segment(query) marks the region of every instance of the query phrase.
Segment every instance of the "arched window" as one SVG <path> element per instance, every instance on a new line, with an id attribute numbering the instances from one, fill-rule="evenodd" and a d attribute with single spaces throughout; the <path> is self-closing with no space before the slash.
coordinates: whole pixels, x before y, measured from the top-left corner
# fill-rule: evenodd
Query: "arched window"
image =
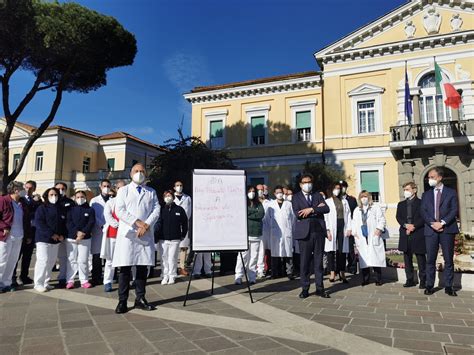
<path id="1" fill-rule="evenodd" d="M 451 120 L 451 110 L 443 103 L 442 95 L 436 93 L 436 81 L 434 72 L 429 72 L 420 79 L 418 84 L 421 90 L 420 103 L 420 107 L 421 123 L 433 123 L 447 121 Z"/>

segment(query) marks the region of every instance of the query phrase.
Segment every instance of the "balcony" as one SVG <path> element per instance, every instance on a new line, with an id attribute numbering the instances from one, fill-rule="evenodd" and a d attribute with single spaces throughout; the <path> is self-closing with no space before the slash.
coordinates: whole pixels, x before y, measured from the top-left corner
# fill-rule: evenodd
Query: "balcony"
<path id="1" fill-rule="evenodd" d="M 433 146 L 442 144 L 445 145 L 461 145 L 474 142 L 474 119 L 469 120 L 451 121 L 394 126 L 390 128 L 391 136 L 390 148 L 401 148 L 409 146 Z"/>
<path id="2" fill-rule="evenodd" d="M 114 171 L 100 170 L 98 172 L 94 172 L 84 173 L 76 171 L 73 173 L 73 177 L 74 181 L 79 182 L 90 182 L 99 181 L 103 179 L 115 180 L 124 179 L 130 179 L 130 168 L 118 171 Z"/>

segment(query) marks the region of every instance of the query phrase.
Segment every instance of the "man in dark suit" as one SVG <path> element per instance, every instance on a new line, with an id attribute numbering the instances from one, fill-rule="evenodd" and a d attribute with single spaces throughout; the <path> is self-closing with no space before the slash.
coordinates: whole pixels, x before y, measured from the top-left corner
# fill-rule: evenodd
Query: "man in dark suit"
<path id="1" fill-rule="evenodd" d="M 426 248 L 424 230 L 424 220 L 421 215 L 421 201 L 417 196 L 417 185 L 413 182 L 408 182 L 403 185 L 404 199 L 398 203 L 396 215 L 397 220 L 400 225 L 399 234 L 399 250 L 404 252 L 404 256 L 406 279 L 406 283 L 402 286 L 407 287 L 417 286 L 414 278 L 413 255 L 415 253 L 418 266 L 420 283 L 419 288 L 423 290 L 426 286 Z"/>
<path id="2" fill-rule="evenodd" d="M 347 255 L 347 271 L 355 275 L 357 272 L 357 260 L 355 254 L 354 246 L 355 242 L 353 234 L 349 238 L 349 252 Z M 357 202 L 356 198 L 348 194 L 347 195 L 348 183 L 345 181 L 340 181 L 342 189 L 342 198 L 347 201 L 351 212 L 351 219 L 353 216 L 353 212 L 357 206 Z"/>
<path id="3" fill-rule="evenodd" d="M 323 279 L 323 264 L 322 264 L 325 239 L 327 236 L 324 218 L 324 213 L 329 213 L 329 209 L 320 193 L 313 193 L 313 176 L 310 174 L 303 174 L 300 180 L 301 191 L 294 195 L 292 201 L 293 210 L 297 218 L 294 234 L 294 238 L 299 241 L 300 255 L 300 272 L 302 291 L 298 297 L 306 299 L 309 295 L 311 269 L 311 262 L 314 261 L 314 269 L 316 285 L 316 294 L 324 298 L 330 298 L 329 294 L 324 290 Z"/>
<path id="4" fill-rule="evenodd" d="M 429 184 L 432 188 L 422 194 L 422 214 L 425 224 L 424 230 L 427 254 L 426 281 L 425 295 L 432 295 L 434 292 L 434 285 L 436 268 L 435 264 L 440 244 L 445 264 L 444 273 L 445 293 L 451 296 L 457 296 L 456 292 L 452 289 L 454 273 L 454 246 L 455 236 L 459 231 L 457 224 L 456 217 L 458 213 L 458 203 L 455 190 L 443 185 L 443 177 L 444 173 L 442 169 L 437 167 L 430 170 L 428 174 Z"/>

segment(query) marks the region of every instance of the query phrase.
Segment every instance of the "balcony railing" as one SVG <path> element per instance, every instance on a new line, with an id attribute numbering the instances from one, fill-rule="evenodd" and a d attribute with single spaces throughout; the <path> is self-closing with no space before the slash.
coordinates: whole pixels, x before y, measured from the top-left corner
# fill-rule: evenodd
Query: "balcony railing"
<path id="1" fill-rule="evenodd" d="M 83 172 L 75 172 L 75 177 L 73 173 L 74 180 L 78 182 L 95 181 L 99 181 L 103 179 L 115 180 L 122 179 L 130 179 L 130 173 L 131 169 L 129 167 L 128 169 L 117 171 L 111 171 L 101 170 L 97 172 L 81 173 Z"/>
<path id="2" fill-rule="evenodd" d="M 392 142 L 398 142 L 418 140 L 423 140 L 445 138 L 454 138 L 472 136 L 474 135 L 474 120 L 462 120 L 460 121 L 455 121 L 431 123 L 416 124 L 408 125 L 394 126 L 390 128 L 392 138 Z"/>

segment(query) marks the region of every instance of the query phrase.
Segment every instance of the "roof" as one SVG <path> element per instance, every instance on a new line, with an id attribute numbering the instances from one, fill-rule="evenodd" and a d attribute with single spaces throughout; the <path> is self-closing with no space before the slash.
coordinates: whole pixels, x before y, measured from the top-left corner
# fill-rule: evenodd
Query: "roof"
<path id="1" fill-rule="evenodd" d="M 123 138 L 129 139 L 142 144 L 161 150 L 164 150 L 164 148 L 160 146 L 134 136 L 125 132 L 115 132 L 104 135 L 99 136 L 91 133 L 68 127 L 59 125 L 55 125 L 47 128 L 46 131 L 59 130 L 97 140 L 103 140 Z M 17 121 L 15 125 L 30 132 L 34 131 L 37 127 L 32 125 Z"/>
<path id="2" fill-rule="evenodd" d="M 300 78 L 309 77 L 322 74 L 321 72 L 315 71 L 305 71 L 307 72 L 302 72 L 290 74 L 269 77 L 238 82 L 217 85 L 207 86 L 198 86 L 191 90 L 190 93 L 196 93 L 208 91 L 218 90 L 231 88 L 250 85 L 259 84 L 277 81 L 296 79 Z"/>

